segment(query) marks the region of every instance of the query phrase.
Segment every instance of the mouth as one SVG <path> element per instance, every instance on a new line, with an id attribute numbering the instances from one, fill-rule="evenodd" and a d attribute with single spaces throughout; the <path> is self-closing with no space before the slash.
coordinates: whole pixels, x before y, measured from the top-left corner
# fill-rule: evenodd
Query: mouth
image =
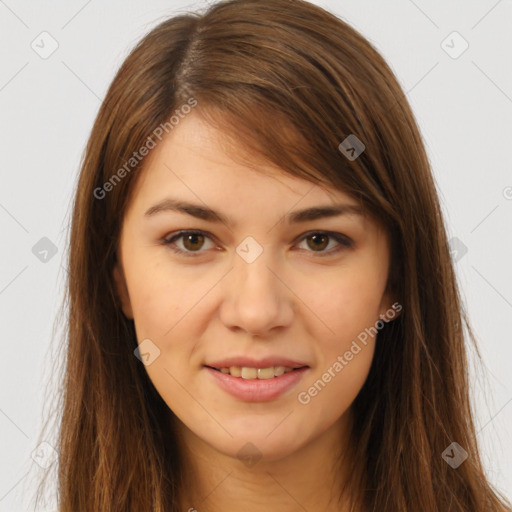
<path id="1" fill-rule="evenodd" d="M 279 366 L 258 368 L 247 366 L 239 366 L 219 367 L 205 365 L 204 370 L 223 391 L 244 402 L 267 402 L 276 400 L 298 386 L 310 369 L 307 365 L 294 367 Z"/>
<path id="2" fill-rule="evenodd" d="M 276 378 L 288 373 L 290 373 L 301 369 L 308 368 L 308 366 L 289 367 L 283 366 L 276 366 L 263 368 L 232 366 L 228 367 L 218 368 L 210 366 L 206 366 L 206 367 L 221 373 L 234 377 L 249 380 L 266 380 Z"/>

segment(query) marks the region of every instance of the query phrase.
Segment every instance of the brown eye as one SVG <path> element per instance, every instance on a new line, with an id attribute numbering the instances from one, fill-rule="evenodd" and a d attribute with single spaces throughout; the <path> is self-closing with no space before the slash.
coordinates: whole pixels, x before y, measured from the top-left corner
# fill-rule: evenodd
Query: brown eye
<path id="1" fill-rule="evenodd" d="M 183 244 L 187 250 L 194 251 L 201 248 L 204 242 L 204 236 L 200 234 L 194 233 L 190 233 L 192 234 L 187 234 L 182 236 L 183 240 Z"/>
<path id="2" fill-rule="evenodd" d="M 198 256 L 206 250 L 200 250 L 204 248 L 205 240 L 211 240 L 211 238 L 201 231 L 182 231 L 168 238 L 163 240 L 164 244 L 169 246 L 174 252 L 186 255 L 187 256 Z M 182 240 L 181 244 L 183 248 L 180 248 L 176 242 L 180 240 Z"/>
<path id="3" fill-rule="evenodd" d="M 321 234 L 317 234 L 307 237 L 307 240 L 311 240 L 312 242 L 310 245 L 308 242 L 308 246 L 314 249 L 324 250 L 327 246 L 329 237 L 327 235 Z"/>
<path id="4" fill-rule="evenodd" d="M 334 255 L 344 250 L 352 248 L 354 245 L 351 239 L 339 233 L 325 232 L 309 232 L 300 239 L 301 242 L 306 241 L 307 245 L 306 252 L 314 253 L 320 257 Z M 207 233 L 200 231 L 181 231 L 163 240 L 164 245 L 168 245 L 174 252 L 192 257 L 199 256 L 209 248 L 204 246 L 206 240 L 213 240 Z M 326 250 L 332 240 L 338 244 L 329 250 Z M 213 242 L 210 249 L 216 246 Z M 182 240 L 181 244 L 175 242 Z M 182 245 L 182 249 L 178 246 Z"/>
<path id="5" fill-rule="evenodd" d="M 351 239 L 339 233 L 323 232 L 311 232 L 302 237 L 301 241 L 306 241 L 307 247 L 306 251 L 316 253 L 320 257 L 332 255 L 336 254 L 341 251 L 352 248 L 354 245 Z M 333 249 L 325 250 L 329 245 L 330 240 L 333 240 L 339 245 Z"/>

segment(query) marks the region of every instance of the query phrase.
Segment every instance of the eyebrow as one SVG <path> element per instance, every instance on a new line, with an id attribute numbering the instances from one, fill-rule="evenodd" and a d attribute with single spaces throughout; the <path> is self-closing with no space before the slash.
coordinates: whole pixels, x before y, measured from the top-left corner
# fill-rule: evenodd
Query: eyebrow
<path id="1" fill-rule="evenodd" d="M 145 213 L 145 217 L 151 217 L 159 213 L 166 212 L 174 212 L 183 213 L 209 222 L 222 223 L 229 226 L 233 225 L 232 221 L 223 214 L 208 207 L 181 200 L 170 198 L 166 198 L 149 208 Z M 356 215 L 363 216 L 363 211 L 360 206 L 351 204 L 336 204 L 334 205 L 317 206 L 295 211 L 285 215 L 285 222 L 291 224 L 302 223 L 319 219 L 333 217 L 343 215 Z"/>

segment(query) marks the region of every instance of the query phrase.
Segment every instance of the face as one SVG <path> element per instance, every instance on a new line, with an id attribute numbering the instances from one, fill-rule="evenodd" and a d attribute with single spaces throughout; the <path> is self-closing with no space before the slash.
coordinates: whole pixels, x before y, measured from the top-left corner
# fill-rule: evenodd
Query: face
<path id="1" fill-rule="evenodd" d="M 180 428 L 191 437 L 234 459 L 246 442 L 268 460 L 287 456 L 340 424 L 367 377 L 374 351 L 374 331 L 367 331 L 389 310 L 394 301 L 384 292 L 389 268 L 389 245 L 387 235 L 372 221 L 357 212 L 358 202 L 336 189 L 327 190 L 263 164 L 248 167 L 227 155 L 223 133 L 206 124 L 196 112 L 188 115 L 152 152 L 124 217 L 114 277 L 125 316 L 133 320 L 145 368 L 157 391 L 179 420 Z M 318 215 L 297 214 L 312 208 L 326 209 L 332 214 Z M 330 210 L 341 205 L 337 215 Z"/>

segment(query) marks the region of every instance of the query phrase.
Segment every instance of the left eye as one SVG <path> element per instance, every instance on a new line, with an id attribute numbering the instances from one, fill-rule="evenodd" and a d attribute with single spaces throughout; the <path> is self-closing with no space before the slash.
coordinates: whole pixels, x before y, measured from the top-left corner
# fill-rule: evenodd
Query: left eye
<path id="1" fill-rule="evenodd" d="M 303 240 L 307 243 L 308 247 L 313 247 L 317 249 L 321 249 L 319 256 L 328 256 L 339 252 L 345 249 L 352 248 L 353 244 L 352 240 L 345 236 L 338 233 L 323 232 L 312 232 L 307 234 L 300 239 Z M 322 250 L 326 248 L 326 244 L 325 240 L 333 239 L 338 245 L 337 247 L 328 251 Z M 310 240 L 314 243 L 311 243 L 306 241 Z M 313 252 L 318 252 L 315 249 Z"/>
<path id="2" fill-rule="evenodd" d="M 353 247 L 353 243 L 351 239 L 339 233 L 334 233 L 328 232 L 319 231 L 307 233 L 298 241 L 306 241 L 308 247 L 321 250 L 307 251 L 316 253 L 320 256 L 324 256 L 339 252 L 345 249 Z M 164 239 L 163 243 L 171 248 L 174 252 L 194 257 L 199 255 L 202 247 L 205 239 L 213 240 L 204 231 L 182 231 L 168 238 Z M 330 244 L 325 240 L 333 239 L 339 244 L 334 250 L 325 251 L 326 247 Z M 175 241 L 183 239 L 183 248 L 178 247 Z M 309 239 L 312 243 L 308 242 Z"/>

